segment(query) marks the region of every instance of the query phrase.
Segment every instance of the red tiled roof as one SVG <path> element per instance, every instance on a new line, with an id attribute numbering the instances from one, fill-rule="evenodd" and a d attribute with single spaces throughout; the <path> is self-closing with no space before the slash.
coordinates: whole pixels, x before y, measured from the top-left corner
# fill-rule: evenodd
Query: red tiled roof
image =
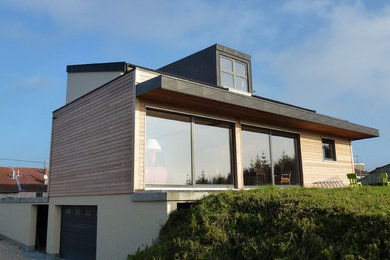
<path id="1" fill-rule="evenodd" d="M 45 192 L 47 189 L 47 185 L 44 184 L 43 170 L 38 168 L 25 168 L 13 167 L 15 168 L 7 167 L 0 167 L 0 193 L 5 192 L 18 192 L 18 188 L 16 180 L 12 178 L 13 176 L 13 168 L 15 171 L 17 175 L 18 173 L 18 178 L 22 191 L 41 192 Z"/>

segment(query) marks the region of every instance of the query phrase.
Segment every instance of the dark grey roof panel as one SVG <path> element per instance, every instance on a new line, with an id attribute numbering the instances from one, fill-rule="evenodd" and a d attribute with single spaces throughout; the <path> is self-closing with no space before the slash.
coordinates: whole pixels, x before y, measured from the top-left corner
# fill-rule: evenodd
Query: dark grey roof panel
<path id="1" fill-rule="evenodd" d="M 68 65 L 66 71 L 69 72 L 116 72 L 116 71 L 120 72 L 124 72 L 128 70 L 128 64 L 125 62 L 112 62 L 108 63 L 98 63 L 88 64 L 72 65 Z"/>
<path id="2" fill-rule="evenodd" d="M 180 76 L 200 81 L 205 83 L 217 85 L 216 55 L 216 49 L 215 44 L 203 50 L 197 52 L 193 54 L 179 60 L 171 63 L 158 69 L 158 71 Z"/>
<path id="3" fill-rule="evenodd" d="M 255 98 L 272 102 L 277 103 L 288 106 L 293 107 L 300 109 L 306 110 L 311 112 L 316 113 L 316 111 L 311 109 L 306 108 L 294 105 L 279 101 L 267 98 L 261 96 L 255 95 L 252 94 L 252 97 Z"/>

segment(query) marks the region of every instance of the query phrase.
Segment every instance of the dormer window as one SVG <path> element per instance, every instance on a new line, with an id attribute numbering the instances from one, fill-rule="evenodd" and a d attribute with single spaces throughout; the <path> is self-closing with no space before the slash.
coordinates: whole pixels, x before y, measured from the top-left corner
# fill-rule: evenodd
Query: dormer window
<path id="1" fill-rule="evenodd" d="M 222 86 L 242 91 L 248 92 L 248 83 L 247 68 L 247 64 L 238 61 L 221 55 L 220 58 L 220 66 L 221 86 Z"/>

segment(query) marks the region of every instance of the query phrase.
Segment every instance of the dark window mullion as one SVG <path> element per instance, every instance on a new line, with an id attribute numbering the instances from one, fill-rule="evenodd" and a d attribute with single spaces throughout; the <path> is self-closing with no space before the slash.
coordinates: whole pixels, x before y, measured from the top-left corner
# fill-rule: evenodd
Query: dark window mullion
<path id="1" fill-rule="evenodd" d="M 272 181 L 272 185 L 275 185 L 274 167 L 274 166 L 272 150 L 272 133 L 270 130 L 268 133 L 269 139 L 269 143 L 270 157 L 271 171 Z"/>
<path id="2" fill-rule="evenodd" d="M 195 146 L 194 137 L 195 139 L 194 134 L 194 117 L 191 116 L 191 126 L 190 130 L 191 142 L 191 172 L 192 186 L 195 186 L 195 149 L 194 144 Z"/>
<path id="3" fill-rule="evenodd" d="M 232 181 L 233 187 L 235 187 L 236 177 L 236 170 L 235 172 L 236 166 L 235 168 L 237 158 L 236 157 L 236 139 L 237 141 L 235 134 L 235 126 L 234 124 L 234 129 L 232 125 L 230 127 L 229 141 L 230 153 L 230 163 L 231 171 L 230 169 Z"/>

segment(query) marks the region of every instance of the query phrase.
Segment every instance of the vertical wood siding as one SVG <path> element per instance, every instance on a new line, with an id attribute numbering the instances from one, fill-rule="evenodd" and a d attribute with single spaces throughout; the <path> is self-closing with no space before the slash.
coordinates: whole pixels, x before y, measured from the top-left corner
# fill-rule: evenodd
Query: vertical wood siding
<path id="1" fill-rule="evenodd" d="M 90 93 L 54 112 L 53 117 L 51 153 L 51 165 L 49 189 L 52 197 L 59 196 L 88 195 L 130 193 L 133 188 L 133 122 L 134 110 L 133 105 L 134 83 L 134 70 Z"/>

